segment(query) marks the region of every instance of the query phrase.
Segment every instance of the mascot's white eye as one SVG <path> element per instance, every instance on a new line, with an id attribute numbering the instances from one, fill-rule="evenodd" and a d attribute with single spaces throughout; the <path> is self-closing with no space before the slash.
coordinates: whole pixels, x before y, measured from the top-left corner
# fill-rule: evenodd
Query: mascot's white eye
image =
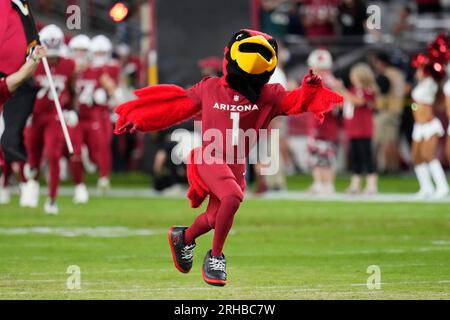
<path id="1" fill-rule="evenodd" d="M 236 39 L 237 41 L 242 39 L 244 36 L 244 34 L 238 34 L 236 37 Z"/>

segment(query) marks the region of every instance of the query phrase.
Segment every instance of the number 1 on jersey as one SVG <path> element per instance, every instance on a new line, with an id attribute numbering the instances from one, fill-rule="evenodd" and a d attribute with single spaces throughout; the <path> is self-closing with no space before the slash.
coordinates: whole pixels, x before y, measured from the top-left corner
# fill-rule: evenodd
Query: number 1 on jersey
<path id="1" fill-rule="evenodd" d="M 230 117 L 232 121 L 232 146 L 236 146 L 238 145 L 239 137 L 239 131 L 240 113 L 238 112 L 231 112 L 230 115 Z"/>

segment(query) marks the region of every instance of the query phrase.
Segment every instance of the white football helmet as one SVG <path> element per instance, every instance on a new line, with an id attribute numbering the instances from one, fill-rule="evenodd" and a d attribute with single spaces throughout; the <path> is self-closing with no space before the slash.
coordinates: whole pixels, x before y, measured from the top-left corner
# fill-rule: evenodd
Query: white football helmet
<path id="1" fill-rule="evenodd" d="M 47 51 L 47 56 L 51 58 L 52 57 L 59 57 L 63 54 L 62 50 L 64 43 L 64 34 L 62 30 L 57 26 L 53 24 L 51 24 L 44 27 L 40 32 L 40 40 L 42 44 L 46 47 Z"/>
<path id="2" fill-rule="evenodd" d="M 105 36 L 103 35 L 99 35 L 94 37 L 91 41 L 90 50 L 92 57 L 92 65 L 95 67 L 99 67 L 104 65 L 108 63 L 112 56 L 112 44 L 110 40 Z"/>
<path id="3" fill-rule="evenodd" d="M 329 51 L 324 49 L 317 49 L 313 51 L 312 51 L 309 56 L 307 62 L 307 63 L 310 68 L 324 70 L 328 70 L 332 69 L 333 62 L 332 57 Z"/>
<path id="4" fill-rule="evenodd" d="M 83 34 L 74 37 L 70 40 L 69 45 L 71 56 L 75 61 L 77 65 L 81 67 L 86 65 L 88 63 L 89 59 L 89 52 L 91 41 L 89 37 Z"/>
<path id="5" fill-rule="evenodd" d="M 87 35 L 81 34 L 74 37 L 70 40 L 69 45 L 70 50 L 89 50 L 91 41 L 89 37 Z"/>

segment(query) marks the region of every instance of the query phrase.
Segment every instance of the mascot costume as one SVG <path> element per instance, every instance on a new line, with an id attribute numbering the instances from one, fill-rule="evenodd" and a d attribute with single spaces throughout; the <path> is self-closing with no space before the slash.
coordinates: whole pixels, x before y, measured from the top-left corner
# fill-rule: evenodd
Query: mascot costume
<path id="1" fill-rule="evenodd" d="M 280 115 L 295 115 L 305 112 L 311 112 L 320 119 L 337 104 L 342 103 L 342 97 L 322 86 L 321 78 L 310 71 L 303 80 L 301 87 L 288 92 L 280 84 L 266 84 L 276 68 L 278 49 L 276 41 L 270 35 L 247 29 L 243 29 L 234 35 L 224 51 L 223 77 L 207 77 L 188 90 L 174 85 L 155 85 L 136 91 L 137 99 L 128 102 L 117 107 L 115 111 L 119 116 L 115 131 L 116 135 L 137 130 L 145 132 L 161 130 L 191 118 L 201 113 L 202 123 L 202 146 L 192 150 L 187 166 L 188 179 L 190 187 L 187 196 L 193 208 L 199 207 L 206 197 L 210 197 L 206 211 L 198 216 L 190 227 L 171 227 L 168 234 L 169 242 L 175 267 L 181 272 L 188 273 L 193 265 L 193 253 L 196 238 L 214 228 L 213 248 L 207 252 L 203 264 L 202 272 L 203 278 L 208 284 L 222 286 L 226 284 L 227 278 L 225 257 L 222 252 L 226 238 L 231 228 L 235 214 L 244 198 L 246 158 L 252 146 L 240 133 L 252 130 L 266 129 L 272 119 Z M 223 141 L 211 141 L 208 133 L 209 129 L 222 132 Z M 238 148 L 243 148 L 243 153 L 236 152 Z M 224 147 L 218 149 L 218 144 Z"/>

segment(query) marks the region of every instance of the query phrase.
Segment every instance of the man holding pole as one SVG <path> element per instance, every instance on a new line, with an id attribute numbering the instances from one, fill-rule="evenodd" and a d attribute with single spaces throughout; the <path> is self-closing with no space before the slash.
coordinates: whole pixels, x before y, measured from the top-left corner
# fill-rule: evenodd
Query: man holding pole
<path id="1" fill-rule="evenodd" d="M 1 140 L 5 169 L 10 163 L 17 162 L 22 162 L 27 160 L 24 143 L 23 132 L 25 125 L 30 114 L 32 113 L 37 91 L 32 80 L 25 82 L 17 89 L 17 93 L 9 99 L 10 92 L 7 82 L 8 80 L 7 75 L 11 75 L 17 71 L 31 52 L 35 46 L 40 44 L 39 38 L 31 11 L 29 0 L 0 0 L 0 78 L 5 78 L 2 91 L 5 101 L 8 97 L 9 100 L 4 107 L 3 115 L 4 121 L 4 131 Z M 58 95 L 48 62 L 45 56 L 42 57 L 44 71 L 48 81 L 48 89 L 53 99 L 54 104 L 59 121 L 67 147 L 68 152 L 71 156 L 74 152 L 64 117 Z M 39 60 L 39 56 L 33 55 L 36 64 Z"/>

